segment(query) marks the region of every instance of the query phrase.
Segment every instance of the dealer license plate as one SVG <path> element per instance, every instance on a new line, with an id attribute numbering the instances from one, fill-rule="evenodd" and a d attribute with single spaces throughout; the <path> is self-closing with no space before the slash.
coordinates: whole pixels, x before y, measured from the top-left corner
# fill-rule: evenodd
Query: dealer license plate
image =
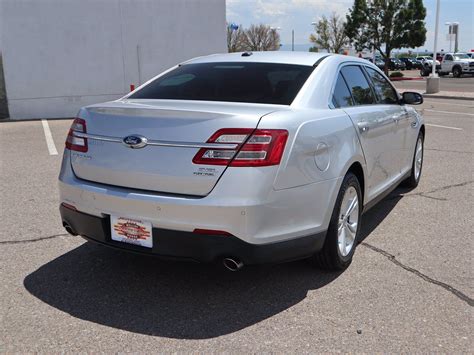
<path id="1" fill-rule="evenodd" d="M 153 248 L 152 227 L 152 223 L 138 219 L 111 215 L 110 221 L 111 219 L 111 234 L 112 240 L 141 246 L 149 248 Z"/>

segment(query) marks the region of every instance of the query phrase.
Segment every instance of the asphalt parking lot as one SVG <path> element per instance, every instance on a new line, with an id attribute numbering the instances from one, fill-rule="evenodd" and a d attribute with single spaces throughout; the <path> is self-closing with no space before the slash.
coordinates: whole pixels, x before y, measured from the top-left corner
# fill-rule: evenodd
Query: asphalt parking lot
<path id="1" fill-rule="evenodd" d="M 416 190 L 409 191 L 399 188 L 363 217 L 363 240 L 349 269 L 342 273 L 330 273 L 313 269 L 303 261 L 273 266 L 247 267 L 238 273 L 229 273 L 210 265 L 171 262 L 110 250 L 65 234 L 59 217 L 57 182 L 63 144 L 71 120 L 10 122 L 0 123 L 0 170 L 1 212 L 0 235 L 0 352 L 116 352 L 120 351 L 151 352 L 327 352 L 472 352 L 474 291 L 473 274 L 473 141 L 474 101 L 427 99 L 421 107 L 426 123 L 425 159 L 421 183 Z M 47 144 L 48 126 L 54 145 Z"/>

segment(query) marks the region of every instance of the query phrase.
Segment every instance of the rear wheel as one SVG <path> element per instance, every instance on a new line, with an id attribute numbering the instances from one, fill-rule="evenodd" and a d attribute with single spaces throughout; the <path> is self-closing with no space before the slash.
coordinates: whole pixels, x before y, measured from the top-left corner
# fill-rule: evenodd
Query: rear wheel
<path id="1" fill-rule="evenodd" d="M 409 188 L 416 188 L 420 180 L 423 164 L 423 154 L 424 136 L 422 132 L 420 132 L 418 137 L 417 142 L 415 149 L 414 155 L 411 172 L 410 176 L 404 181 L 403 185 Z"/>
<path id="2" fill-rule="evenodd" d="M 355 175 L 349 172 L 345 177 L 337 197 L 323 248 L 320 252 L 311 257 L 311 262 L 317 266 L 329 270 L 343 270 L 350 265 L 357 244 L 360 227 L 361 214 L 362 210 L 362 195 L 359 181 Z"/>
<path id="3" fill-rule="evenodd" d="M 458 78 L 462 76 L 462 71 L 460 67 L 454 67 L 453 70 L 453 77 Z"/>

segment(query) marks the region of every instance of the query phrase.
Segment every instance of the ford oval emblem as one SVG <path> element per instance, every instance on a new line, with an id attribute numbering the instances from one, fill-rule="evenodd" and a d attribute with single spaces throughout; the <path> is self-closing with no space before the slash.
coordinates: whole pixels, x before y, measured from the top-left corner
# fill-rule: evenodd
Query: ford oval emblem
<path id="1" fill-rule="evenodd" d="M 146 146 L 148 141 L 147 138 L 139 135 L 131 135 L 124 138 L 123 139 L 123 143 L 128 147 L 133 149 L 137 149 L 142 148 Z"/>

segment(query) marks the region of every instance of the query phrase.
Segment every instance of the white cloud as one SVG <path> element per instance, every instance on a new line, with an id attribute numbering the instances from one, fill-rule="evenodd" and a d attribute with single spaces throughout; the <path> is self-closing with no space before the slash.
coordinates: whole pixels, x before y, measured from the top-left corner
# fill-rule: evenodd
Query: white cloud
<path id="1" fill-rule="evenodd" d="M 354 0 L 227 0 L 227 20 L 241 24 L 245 26 L 261 23 L 282 28 L 280 32 L 283 43 L 289 43 L 291 40 L 291 30 L 295 29 L 295 39 L 296 43 L 308 43 L 309 34 L 312 31 L 311 22 L 318 19 L 322 15 L 328 15 L 333 12 L 335 12 L 343 17 L 352 5 Z"/>
<path id="2" fill-rule="evenodd" d="M 335 12 L 341 15 L 347 14 L 348 9 L 353 5 L 353 0 L 252 0 L 227 0 L 227 6 L 228 12 L 237 13 L 242 9 L 253 10 L 252 15 L 257 18 L 261 18 L 262 16 L 275 17 L 288 15 L 302 10 L 314 13 L 326 13 Z"/>

